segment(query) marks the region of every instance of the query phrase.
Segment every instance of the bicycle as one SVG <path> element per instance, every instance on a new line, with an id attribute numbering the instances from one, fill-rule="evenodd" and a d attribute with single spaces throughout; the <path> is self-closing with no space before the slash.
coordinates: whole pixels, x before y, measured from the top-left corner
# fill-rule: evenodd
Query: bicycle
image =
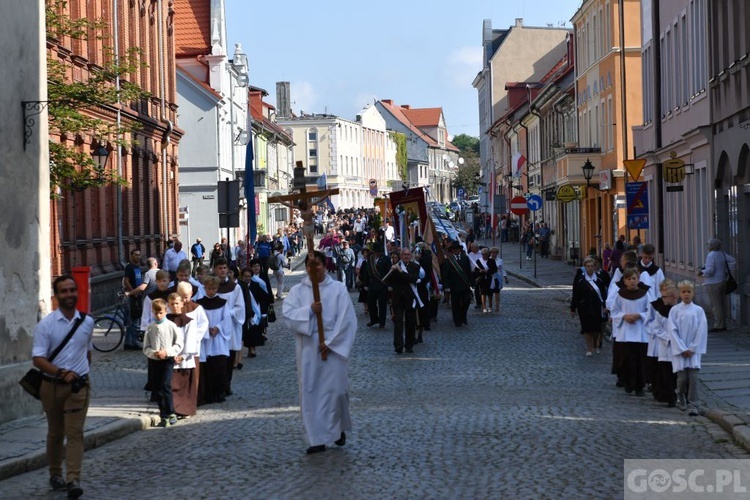
<path id="1" fill-rule="evenodd" d="M 116 350 L 122 343 L 125 337 L 126 327 L 129 321 L 125 302 L 127 298 L 123 292 L 119 292 L 118 297 L 119 301 L 113 313 L 95 318 L 92 342 L 94 349 L 101 352 L 110 352 Z"/>

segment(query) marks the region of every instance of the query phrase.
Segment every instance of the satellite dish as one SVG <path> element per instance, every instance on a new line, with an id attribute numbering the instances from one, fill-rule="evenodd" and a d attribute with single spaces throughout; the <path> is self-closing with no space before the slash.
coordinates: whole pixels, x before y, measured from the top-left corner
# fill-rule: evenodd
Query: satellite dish
<path id="1" fill-rule="evenodd" d="M 273 191 L 269 197 L 275 197 L 282 196 L 282 193 L 278 191 Z"/>

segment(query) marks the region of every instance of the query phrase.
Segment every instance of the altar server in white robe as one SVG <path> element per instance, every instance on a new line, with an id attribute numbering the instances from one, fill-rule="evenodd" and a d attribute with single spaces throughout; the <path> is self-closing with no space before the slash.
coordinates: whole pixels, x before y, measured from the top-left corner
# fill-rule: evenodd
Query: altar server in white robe
<path id="1" fill-rule="evenodd" d="M 342 447 L 346 441 L 346 432 L 351 429 L 349 409 L 349 359 L 355 336 L 357 322 L 350 296 L 344 283 L 333 280 L 325 271 L 325 256 L 322 252 L 316 251 L 306 258 L 307 277 L 291 289 L 283 304 L 283 313 L 291 330 L 296 334 L 296 351 L 302 421 L 305 435 L 309 446 L 307 454 L 325 451 L 325 445 L 333 442 Z M 324 345 L 319 344 L 316 311 L 322 311 L 325 338 Z M 320 302 L 314 302 L 311 275 L 319 282 Z M 326 352 L 327 360 L 322 360 L 321 352 Z"/>
<path id="2" fill-rule="evenodd" d="M 245 302 L 242 290 L 235 277 L 230 277 L 228 264 L 225 258 L 217 258 L 214 262 L 213 272 L 220 279 L 220 283 L 218 292 L 218 296 L 227 301 L 227 308 L 231 312 L 232 324 L 232 328 L 229 346 L 230 350 L 226 368 L 227 372 L 227 386 L 226 391 L 228 396 L 232 394 L 231 387 L 232 377 L 234 368 L 238 366 L 238 354 L 241 354 L 243 346 L 242 339 L 243 325 L 245 321 Z"/>
<path id="3" fill-rule="evenodd" d="M 706 316 L 704 310 L 693 302 L 694 294 L 694 284 L 690 281 L 686 280 L 680 282 L 678 286 L 681 302 L 670 310 L 669 317 L 670 340 L 673 358 L 672 359 L 673 370 L 677 375 L 676 387 L 677 397 L 677 406 L 682 410 L 689 409 L 689 416 L 698 416 L 698 372 L 701 367 L 701 356 L 706 353 L 708 328 Z"/>
<path id="4" fill-rule="evenodd" d="M 201 360 L 198 405 L 205 403 L 224 402 L 228 385 L 226 368 L 229 357 L 230 345 L 233 328 L 231 311 L 227 305 L 227 301 L 218 295 L 220 280 L 217 276 L 207 276 L 204 280 L 205 296 L 196 302 L 202 306 L 208 319 L 208 335 L 203 338 L 200 350 L 200 356 Z"/>
<path id="5" fill-rule="evenodd" d="M 636 396 L 644 397 L 644 367 L 648 342 L 644 326 L 647 316 L 649 304 L 648 288 L 639 288 L 639 273 L 637 269 L 630 267 L 623 270 L 623 281 L 625 286 L 619 289 L 612 305 L 611 314 L 613 325 L 613 337 L 616 341 L 625 343 L 626 353 L 625 368 L 625 392 L 630 393 L 635 392 Z"/>

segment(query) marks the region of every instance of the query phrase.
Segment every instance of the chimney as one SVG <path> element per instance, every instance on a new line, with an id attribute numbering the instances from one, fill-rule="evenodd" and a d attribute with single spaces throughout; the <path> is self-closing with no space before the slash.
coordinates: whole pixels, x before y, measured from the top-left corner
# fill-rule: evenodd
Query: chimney
<path id="1" fill-rule="evenodd" d="M 401 108 L 408 110 L 412 108 L 409 107 L 411 106 L 407 104 L 403 104 L 402 106 L 401 104 Z"/>
<path id="2" fill-rule="evenodd" d="M 381 102 L 388 105 L 393 105 L 393 100 L 391 99 L 382 99 Z"/>
<path id="3" fill-rule="evenodd" d="M 523 18 L 515 18 L 515 27 L 523 27 Z"/>
<path id="4" fill-rule="evenodd" d="M 290 82 L 276 82 L 276 101 L 277 117 L 282 118 L 287 118 L 291 117 L 290 85 Z"/>

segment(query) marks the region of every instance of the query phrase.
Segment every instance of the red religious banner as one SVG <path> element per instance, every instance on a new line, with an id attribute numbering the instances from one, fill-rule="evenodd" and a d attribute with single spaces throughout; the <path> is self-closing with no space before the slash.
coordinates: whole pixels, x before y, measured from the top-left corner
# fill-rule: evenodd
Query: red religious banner
<path id="1" fill-rule="evenodd" d="M 415 242 L 417 235 L 422 236 L 428 216 L 425 201 L 424 192 L 422 186 L 405 190 L 390 193 L 389 207 L 393 216 L 393 226 L 399 239 L 404 243 L 411 244 Z"/>

